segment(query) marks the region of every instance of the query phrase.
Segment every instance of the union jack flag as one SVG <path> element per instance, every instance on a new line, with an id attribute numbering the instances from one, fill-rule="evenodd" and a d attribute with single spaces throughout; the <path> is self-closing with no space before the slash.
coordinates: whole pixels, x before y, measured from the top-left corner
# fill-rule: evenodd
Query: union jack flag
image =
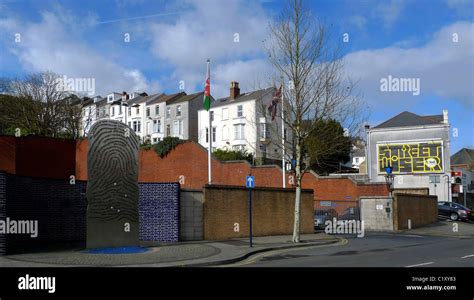
<path id="1" fill-rule="evenodd" d="M 277 113 L 277 106 L 281 99 L 282 91 L 282 86 L 280 85 L 279 89 L 276 90 L 273 97 L 271 102 L 268 108 L 268 110 L 272 117 L 272 122 L 275 118 Z"/>

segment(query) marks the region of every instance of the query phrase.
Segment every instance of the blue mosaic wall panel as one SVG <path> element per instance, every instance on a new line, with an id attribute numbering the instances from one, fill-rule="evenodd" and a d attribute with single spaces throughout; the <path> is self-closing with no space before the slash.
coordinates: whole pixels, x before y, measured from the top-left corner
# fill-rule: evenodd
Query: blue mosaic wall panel
<path id="1" fill-rule="evenodd" d="M 140 240 L 145 241 L 152 241 L 175 242 L 179 241 L 179 226 L 180 222 L 179 215 L 179 183 L 139 183 L 140 190 L 139 203 L 139 232 Z"/>

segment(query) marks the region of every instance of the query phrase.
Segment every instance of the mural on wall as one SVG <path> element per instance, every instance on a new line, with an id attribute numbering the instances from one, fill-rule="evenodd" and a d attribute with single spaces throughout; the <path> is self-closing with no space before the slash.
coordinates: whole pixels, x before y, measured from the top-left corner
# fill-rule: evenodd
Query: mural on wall
<path id="1" fill-rule="evenodd" d="M 443 142 L 441 141 L 424 142 L 413 142 L 399 143 L 401 142 L 379 144 L 377 145 L 378 157 L 377 162 L 379 174 L 386 174 L 385 168 L 388 166 L 392 166 L 394 174 L 406 174 L 429 173 L 443 173 Z"/>
<path id="2" fill-rule="evenodd" d="M 131 129 L 121 122 L 112 120 L 102 120 L 95 123 L 89 133 L 88 165 L 87 200 L 88 204 L 87 211 L 87 248 L 130 246 L 139 245 L 139 230 L 138 201 L 139 197 L 138 174 L 138 159 L 139 139 Z"/>

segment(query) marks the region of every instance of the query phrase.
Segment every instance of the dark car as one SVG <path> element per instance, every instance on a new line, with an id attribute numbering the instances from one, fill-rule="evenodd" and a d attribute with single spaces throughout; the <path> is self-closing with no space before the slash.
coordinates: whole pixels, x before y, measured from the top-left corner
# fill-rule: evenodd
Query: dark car
<path id="1" fill-rule="evenodd" d="M 314 220 L 314 225 L 315 229 L 320 229 L 324 228 L 326 220 L 331 220 L 331 222 L 333 218 L 337 218 L 337 212 L 333 209 L 321 209 L 315 211 Z"/>
<path id="2" fill-rule="evenodd" d="M 360 220 L 360 212 L 359 207 L 350 207 L 346 209 L 345 209 L 343 213 L 338 216 L 338 220 Z"/>
<path id="3" fill-rule="evenodd" d="M 474 212 L 460 204 L 452 202 L 442 201 L 438 203 L 438 213 L 439 215 L 448 217 L 453 221 L 457 220 L 461 220 L 465 221 L 470 219 L 474 219 Z"/>

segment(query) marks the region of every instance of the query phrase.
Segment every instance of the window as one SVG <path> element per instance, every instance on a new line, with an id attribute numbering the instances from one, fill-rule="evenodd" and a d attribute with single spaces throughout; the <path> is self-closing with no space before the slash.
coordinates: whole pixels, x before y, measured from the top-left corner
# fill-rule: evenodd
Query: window
<path id="1" fill-rule="evenodd" d="M 178 120 L 174 121 L 174 135 L 183 135 L 183 121 L 181 120 Z"/>
<path id="2" fill-rule="evenodd" d="M 119 113 L 117 114 L 121 115 L 122 113 L 122 105 L 119 105 Z"/>
<path id="3" fill-rule="evenodd" d="M 134 132 L 137 132 L 138 131 L 138 127 L 137 126 L 138 122 L 137 121 L 133 121 L 133 128 Z"/>
<path id="4" fill-rule="evenodd" d="M 174 127 L 173 131 L 174 135 L 178 135 L 179 133 L 179 123 L 178 121 L 174 121 Z"/>
<path id="5" fill-rule="evenodd" d="M 216 142 L 216 133 L 217 129 L 218 128 L 214 127 L 212 129 L 212 141 L 215 142 Z"/>
<path id="6" fill-rule="evenodd" d="M 178 105 L 176 108 L 176 116 L 181 116 L 181 105 Z"/>
<path id="7" fill-rule="evenodd" d="M 227 120 L 228 118 L 228 108 L 222 108 L 222 120 Z"/>
<path id="8" fill-rule="evenodd" d="M 169 136 L 171 135 L 171 129 L 169 124 L 167 125 L 166 126 L 166 135 Z"/>
<path id="9" fill-rule="evenodd" d="M 168 107 L 166 109 L 166 118 L 170 118 L 171 116 L 171 109 L 172 108 Z"/>
<path id="10" fill-rule="evenodd" d="M 209 130 L 207 127 L 205 130 L 205 135 L 206 143 L 209 143 Z"/>
<path id="11" fill-rule="evenodd" d="M 136 114 L 139 114 L 140 113 L 140 109 L 138 105 L 136 108 Z"/>
<path id="12" fill-rule="evenodd" d="M 149 117 L 150 115 L 150 108 L 146 108 L 146 116 Z"/>
<path id="13" fill-rule="evenodd" d="M 234 125 L 234 139 L 237 140 L 241 140 L 245 138 L 244 133 L 244 124 L 236 124 L 238 125 Z"/>
<path id="14" fill-rule="evenodd" d="M 357 156 L 355 159 L 355 163 L 359 163 L 359 158 Z"/>
<path id="15" fill-rule="evenodd" d="M 160 133 L 161 131 L 161 120 L 153 120 L 153 133 Z"/>
<path id="16" fill-rule="evenodd" d="M 237 108 L 237 117 L 243 117 L 243 107 L 242 105 L 238 105 Z"/>
<path id="17" fill-rule="evenodd" d="M 153 138 L 153 143 L 157 143 L 158 141 L 158 139 L 157 138 Z"/>
<path id="18" fill-rule="evenodd" d="M 245 145 L 235 145 L 231 147 L 233 148 L 232 149 L 235 151 L 240 151 L 245 152 Z"/>
<path id="19" fill-rule="evenodd" d="M 260 123 L 260 137 L 263 139 L 269 139 L 270 137 L 270 128 L 266 123 L 262 123 L 261 125 Z"/>
<path id="20" fill-rule="evenodd" d="M 214 111 L 210 111 L 210 117 L 212 123 L 214 120 Z"/>
<path id="21" fill-rule="evenodd" d="M 128 107 L 128 116 L 131 116 L 131 107 Z"/>
<path id="22" fill-rule="evenodd" d="M 112 106 L 111 109 L 111 116 L 114 116 L 115 114 L 115 106 Z"/>
<path id="23" fill-rule="evenodd" d="M 109 95 L 108 98 L 108 102 L 112 102 L 113 100 L 113 95 Z"/>
<path id="24" fill-rule="evenodd" d="M 225 124 L 222 129 L 222 140 L 224 141 L 229 139 L 229 131 L 227 126 Z"/>
<path id="25" fill-rule="evenodd" d="M 155 108 L 155 115 L 159 115 L 159 105 L 156 105 Z"/>

